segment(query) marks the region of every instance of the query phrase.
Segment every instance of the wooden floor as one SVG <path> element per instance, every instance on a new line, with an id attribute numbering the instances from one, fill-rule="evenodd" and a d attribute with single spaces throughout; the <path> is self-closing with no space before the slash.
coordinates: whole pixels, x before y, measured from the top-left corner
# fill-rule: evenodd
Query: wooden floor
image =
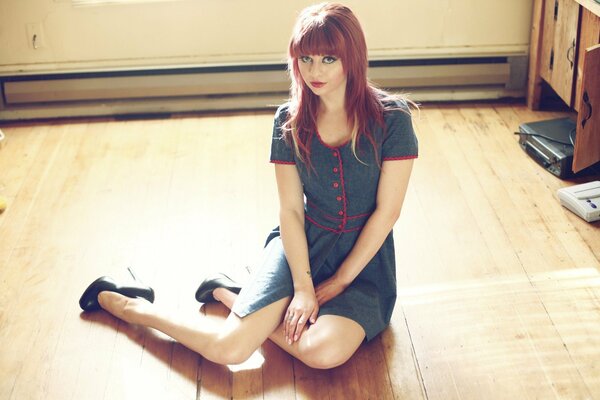
<path id="1" fill-rule="evenodd" d="M 102 312 L 81 314 L 77 301 L 84 287 L 101 274 L 125 279 L 128 265 L 157 290 L 156 302 L 194 319 L 200 311 L 193 294 L 202 277 L 210 271 L 228 271 L 240 279 L 247 278 L 247 267 L 256 264 L 267 232 L 277 224 L 277 200 L 272 165 L 267 163 L 273 112 L 237 115 L 187 116 L 163 120 L 58 122 L 1 126 L 7 137 L 0 149 L 0 193 L 8 198 L 8 208 L 0 217 L 0 399 L 202 399 L 229 398 L 308 399 L 600 399 L 600 223 L 586 223 L 559 205 L 555 191 L 574 182 L 559 180 L 536 165 L 521 150 L 513 133 L 520 123 L 556 117 L 558 113 L 532 112 L 520 104 L 425 104 L 416 123 L 421 155 L 416 163 L 402 215 L 395 228 L 398 268 L 399 296 L 391 327 L 371 343 L 364 345 L 348 363 L 331 371 L 311 370 L 267 342 L 245 366 L 219 367 L 158 333 L 126 325 Z M 223 314 L 219 307 L 208 314 Z"/>

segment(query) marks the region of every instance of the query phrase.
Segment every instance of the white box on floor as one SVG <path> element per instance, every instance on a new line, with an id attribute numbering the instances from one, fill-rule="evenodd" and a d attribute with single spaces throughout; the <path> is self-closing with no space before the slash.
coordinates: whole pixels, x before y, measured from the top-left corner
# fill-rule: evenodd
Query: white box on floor
<path id="1" fill-rule="evenodd" d="M 568 209 L 588 222 L 592 222 L 600 220 L 600 180 L 559 189 L 557 192 L 561 204 Z"/>

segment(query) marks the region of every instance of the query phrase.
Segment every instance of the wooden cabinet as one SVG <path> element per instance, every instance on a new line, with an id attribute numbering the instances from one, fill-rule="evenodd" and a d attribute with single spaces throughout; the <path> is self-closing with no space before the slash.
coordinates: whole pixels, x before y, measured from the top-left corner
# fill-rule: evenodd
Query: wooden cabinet
<path id="1" fill-rule="evenodd" d="M 567 105 L 572 106 L 572 97 L 576 55 L 575 50 L 578 30 L 579 4 L 572 0 L 544 0 L 543 31 L 541 54 L 540 77 L 550 84 Z"/>
<path id="2" fill-rule="evenodd" d="M 585 60 L 583 71 L 581 78 L 581 94 L 578 113 L 577 126 L 577 131 L 573 164 L 573 170 L 578 171 L 600 160 L 600 44 L 586 49 L 584 54 Z"/>
<path id="3" fill-rule="evenodd" d="M 600 5 L 593 0 L 534 0 L 533 20 L 530 50 L 530 59 L 528 93 L 528 106 L 533 109 L 540 109 L 542 80 L 547 82 L 569 107 L 578 112 L 576 142 L 572 169 L 576 172 L 600 161 Z"/>
<path id="4" fill-rule="evenodd" d="M 581 18 L 579 40 L 579 48 L 577 60 L 579 61 L 577 67 L 576 76 L 578 77 L 577 82 L 575 99 L 578 100 L 574 105 L 576 110 L 579 111 L 580 103 L 582 97 L 581 88 L 584 67 L 585 61 L 597 55 L 590 54 L 590 49 L 599 43 L 600 43 L 600 17 L 596 15 L 587 9 L 583 7 Z M 596 70 L 596 75 L 600 74 L 600 70 Z"/>

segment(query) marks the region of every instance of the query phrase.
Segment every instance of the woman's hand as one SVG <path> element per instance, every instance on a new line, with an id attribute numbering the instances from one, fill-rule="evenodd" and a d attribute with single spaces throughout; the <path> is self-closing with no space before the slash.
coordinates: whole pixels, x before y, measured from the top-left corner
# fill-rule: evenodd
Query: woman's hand
<path id="1" fill-rule="evenodd" d="M 348 285 L 340 280 L 335 274 L 333 276 L 322 282 L 318 285 L 315 291 L 317 300 L 319 305 L 320 306 L 342 293 L 346 289 Z"/>
<path id="2" fill-rule="evenodd" d="M 284 317 L 284 332 L 286 341 L 291 344 L 299 339 L 308 321 L 315 323 L 319 309 L 319 305 L 312 287 L 310 291 L 296 291 Z"/>

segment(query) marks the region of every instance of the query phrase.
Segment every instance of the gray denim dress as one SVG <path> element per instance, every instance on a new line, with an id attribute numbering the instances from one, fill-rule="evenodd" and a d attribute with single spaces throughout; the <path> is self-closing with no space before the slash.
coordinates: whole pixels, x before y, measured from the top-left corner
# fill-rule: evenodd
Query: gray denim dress
<path id="1" fill-rule="evenodd" d="M 309 250 L 310 266 L 315 287 L 321 282 L 333 275 L 353 247 L 370 215 L 375 210 L 377 189 L 381 170 L 376 161 L 399 160 L 417 158 L 418 146 L 410 115 L 400 110 L 388 111 L 384 116 L 386 127 L 385 131 L 375 124 L 372 125 L 378 156 L 376 157 L 372 144 L 362 135 L 357 146 L 357 152 L 360 162 L 353 154 L 350 143 L 335 147 L 324 144 L 317 131 L 309 140 L 312 167 L 310 171 L 304 163 L 296 159 L 293 149 L 283 140 L 281 126 L 286 121 L 288 105 L 284 104 L 277 110 L 274 123 L 270 162 L 296 165 L 302 182 L 305 196 L 305 229 Z M 389 324 L 396 298 L 396 278 L 393 236 L 391 231 L 380 249 L 346 290 L 320 307 L 319 315 L 336 315 L 349 318 L 360 324 L 365 331 L 367 340 L 371 340 Z M 241 318 L 294 293 L 292 278 L 277 227 L 268 237 L 261 264 L 256 268 L 250 281 L 242 289 L 233 307 L 233 312 Z M 398 108 L 408 110 L 406 103 L 397 103 Z"/>

